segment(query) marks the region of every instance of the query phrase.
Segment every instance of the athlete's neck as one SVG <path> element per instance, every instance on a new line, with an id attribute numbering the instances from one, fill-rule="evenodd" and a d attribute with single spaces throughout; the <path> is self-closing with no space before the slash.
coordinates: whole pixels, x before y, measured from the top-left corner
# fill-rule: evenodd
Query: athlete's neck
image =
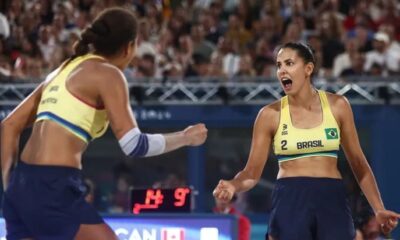
<path id="1" fill-rule="evenodd" d="M 307 109 L 311 109 L 311 107 L 315 101 L 316 97 L 318 97 L 318 92 L 311 84 L 307 86 L 306 86 L 300 91 L 297 94 L 288 96 L 289 101 L 291 106 L 296 106 Z"/>
<path id="2" fill-rule="evenodd" d="M 95 52 L 93 53 L 102 57 L 109 63 L 112 65 L 113 65 L 118 68 L 122 71 L 125 67 L 124 65 L 124 61 L 120 55 L 109 56 L 105 56 L 98 54 Z"/>

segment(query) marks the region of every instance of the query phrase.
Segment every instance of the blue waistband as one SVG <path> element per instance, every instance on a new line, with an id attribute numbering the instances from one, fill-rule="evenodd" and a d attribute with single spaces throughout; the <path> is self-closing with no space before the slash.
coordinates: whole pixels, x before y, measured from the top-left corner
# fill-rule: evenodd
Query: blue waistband
<path id="1" fill-rule="evenodd" d="M 278 178 L 276 181 L 276 183 L 297 183 L 302 184 L 315 183 L 319 182 L 320 183 L 343 183 L 343 179 L 339 178 L 321 177 L 312 177 L 304 176 L 301 176 L 297 177 L 288 177 Z"/>

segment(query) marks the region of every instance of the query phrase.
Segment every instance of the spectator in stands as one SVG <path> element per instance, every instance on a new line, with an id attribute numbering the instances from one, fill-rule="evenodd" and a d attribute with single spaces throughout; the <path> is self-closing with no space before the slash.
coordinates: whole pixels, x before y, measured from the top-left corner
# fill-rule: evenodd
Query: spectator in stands
<path id="1" fill-rule="evenodd" d="M 239 65 L 240 57 L 238 54 L 238 42 L 233 39 L 226 37 L 221 37 L 219 40 L 216 51 L 214 51 L 213 55 L 217 54 L 221 56 L 222 59 L 223 69 L 224 74 L 228 77 L 231 77 L 235 75 L 239 68 Z"/>
<path id="2" fill-rule="evenodd" d="M 238 73 L 237 71 L 236 76 L 247 77 L 251 77 L 256 76 L 255 71 L 253 68 L 252 60 L 250 55 L 246 54 L 245 54 L 240 57 L 239 68 Z"/>
<path id="3" fill-rule="evenodd" d="M 234 195 L 231 200 L 232 201 L 226 202 L 221 200 L 217 198 L 215 198 L 215 208 L 214 206 L 213 211 L 214 213 L 223 214 L 231 214 L 236 216 L 238 220 L 238 240 L 250 240 L 251 230 L 251 223 L 249 219 L 243 214 L 237 210 L 236 209 L 234 205 L 237 198 L 237 197 L 238 196 Z"/>
<path id="4" fill-rule="evenodd" d="M 156 61 L 155 56 L 150 53 L 144 53 L 137 61 L 137 65 L 138 63 L 136 70 L 134 74 L 134 77 L 141 78 L 150 78 L 155 77 L 156 69 Z"/>
<path id="5" fill-rule="evenodd" d="M 156 48 L 158 56 L 155 58 L 159 59 L 159 62 L 160 66 L 163 66 L 163 64 L 166 64 L 169 60 L 174 59 L 175 61 L 175 54 L 176 50 L 174 46 L 174 37 L 172 32 L 169 28 L 165 27 L 160 31 L 159 36 L 159 40 L 156 45 Z"/>
<path id="6" fill-rule="evenodd" d="M 388 50 L 386 51 L 394 53 L 396 55 L 400 55 L 400 44 L 398 40 L 396 38 L 396 34 L 394 26 L 392 23 L 386 23 L 379 26 L 379 32 L 382 32 L 387 34 L 389 38 L 389 43 Z"/>
<path id="7" fill-rule="evenodd" d="M 175 79 L 182 79 L 183 75 L 183 71 L 182 67 L 179 63 L 175 62 L 171 62 L 173 63 L 169 63 L 164 66 L 162 72 L 162 76 L 165 82 L 168 78 Z"/>
<path id="8" fill-rule="evenodd" d="M 379 26 L 383 24 L 393 24 L 394 28 L 394 30 L 396 33 L 396 38 L 399 42 L 400 40 L 400 18 L 398 2 L 397 0 L 385 0 L 387 1 L 382 1 L 383 8 L 382 12 L 381 17 L 378 21 L 377 19 L 377 25 Z"/>
<path id="9" fill-rule="evenodd" d="M 374 35 L 373 50 L 366 53 L 366 60 L 364 66 L 364 71 L 371 72 L 372 67 L 375 63 L 383 68 L 383 76 L 390 74 L 398 73 L 400 68 L 400 56 L 395 53 L 397 52 L 389 52 L 388 49 L 390 41 L 389 36 L 383 32 L 379 32 Z"/>
<path id="10" fill-rule="evenodd" d="M 59 59 L 61 58 L 59 54 L 62 54 L 61 48 L 58 48 L 58 47 L 55 36 L 54 37 L 52 26 L 50 25 L 42 25 L 39 30 L 39 35 L 38 39 L 37 44 L 38 45 L 44 60 L 46 64 L 50 69 L 54 69 L 55 66 L 53 66 L 54 63 L 58 65 L 61 61 Z"/>
<path id="11" fill-rule="evenodd" d="M 302 35 L 304 30 L 303 25 L 302 25 L 298 22 L 292 22 L 290 23 L 289 23 L 283 36 L 282 42 L 301 41 L 303 41 Z"/>
<path id="12" fill-rule="evenodd" d="M 202 24 L 203 28 L 205 31 L 205 39 L 209 41 L 215 45 L 217 45 L 220 37 L 223 35 L 223 31 L 219 25 L 218 24 L 218 19 L 217 19 L 213 16 L 209 10 L 204 10 L 202 11 L 204 12 L 200 13 L 199 20 L 200 24 Z"/>
<path id="13" fill-rule="evenodd" d="M 341 77 L 356 76 L 360 76 L 365 75 L 364 69 L 363 68 L 365 60 L 365 57 L 363 53 L 358 52 L 356 53 L 351 55 L 350 60 L 351 66 L 347 68 L 342 70 L 339 76 Z"/>
<path id="14" fill-rule="evenodd" d="M 323 76 L 327 77 L 331 77 L 332 75 L 333 64 L 334 58 L 344 50 L 344 46 L 342 42 L 342 39 L 344 35 L 342 25 L 340 20 L 337 16 L 335 12 L 331 11 L 323 13 L 318 19 L 317 30 L 320 35 L 322 42 L 322 57 L 323 57 L 320 71 L 323 71 Z"/>
<path id="15" fill-rule="evenodd" d="M 239 16 L 235 14 L 230 14 L 227 29 L 224 36 L 230 39 L 235 42 L 235 44 L 237 47 L 237 53 L 240 53 L 244 51 L 245 47 L 250 41 L 252 38 L 251 32 L 250 32 L 245 28 L 244 23 L 245 22 L 240 21 L 240 20 Z"/>
<path id="16" fill-rule="evenodd" d="M 260 38 L 255 44 L 255 46 L 251 46 L 254 48 L 254 52 L 252 56 L 255 58 L 264 57 L 262 58 L 273 60 L 274 54 L 273 50 L 274 52 L 273 46 L 271 46 L 271 42 L 270 44 L 267 39 L 263 38 Z M 253 52 L 249 50 L 251 54 Z"/>
<path id="17" fill-rule="evenodd" d="M 14 66 L 13 75 L 16 79 L 16 81 L 31 82 L 42 82 L 44 64 L 42 58 L 32 57 L 29 56 L 25 54 L 21 54 L 16 60 Z"/>
<path id="18" fill-rule="evenodd" d="M 138 37 L 138 41 L 137 56 L 141 57 L 142 56 L 146 53 L 155 56 L 157 56 L 157 50 L 155 45 L 152 39 L 151 38 L 152 30 L 152 26 L 150 26 L 150 22 L 146 18 L 139 21 L 139 27 L 140 31 Z"/>
<path id="19" fill-rule="evenodd" d="M 360 24 L 361 25 L 356 25 L 356 27 L 352 30 L 348 32 L 347 33 L 347 37 L 351 38 L 354 37 L 356 38 L 359 45 L 359 50 L 364 53 L 373 50 L 372 41 L 370 37 L 373 33 L 370 29 L 365 26 Z"/>
<path id="20" fill-rule="evenodd" d="M 285 31 L 283 27 L 284 23 L 283 20 L 284 20 L 282 15 L 281 14 L 281 1 L 279 0 L 274 0 L 270 1 L 264 1 L 264 5 L 260 7 L 261 11 L 260 12 L 261 20 L 265 14 L 271 17 L 273 22 L 275 31 L 274 32 L 279 34 L 280 36 Z"/>
<path id="21" fill-rule="evenodd" d="M 26 38 L 23 27 L 19 26 L 14 26 L 12 29 L 12 33 L 10 37 L 9 38 L 5 40 L 6 49 L 9 53 L 10 60 L 14 62 L 20 55 L 24 39 Z"/>
<path id="22" fill-rule="evenodd" d="M 333 76 L 336 77 L 340 76 L 344 70 L 352 67 L 352 60 L 353 56 L 358 54 L 359 50 L 357 39 L 353 38 L 352 38 L 345 40 L 345 52 L 342 53 L 338 55 L 334 58 L 333 65 Z"/>
<path id="23" fill-rule="evenodd" d="M 304 22 L 304 29 L 310 30 L 315 28 L 315 22 L 314 24 L 313 13 L 309 10 L 312 10 L 307 2 L 303 0 L 292 0 L 294 1 L 289 1 L 288 6 L 289 7 L 284 10 L 286 10 L 285 17 L 286 15 L 285 24 L 285 30 L 291 22 L 295 22 L 293 18 L 295 18 L 302 17 Z"/>
<path id="24" fill-rule="evenodd" d="M 193 43 L 193 42 L 189 34 L 186 33 L 182 34 L 178 37 L 178 45 L 176 49 L 175 50 L 175 54 L 173 58 L 177 60 L 186 70 L 187 68 L 193 59 L 192 58 L 193 55 L 200 55 L 205 59 L 209 59 L 209 58 L 202 54 L 194 52 Z"/>
<path id="25" fill-rule="evenodd" d="M 191 28 L 191 36 L 193 47 L 193 51 L 194 53 L 198 53 L 203 55 L 207 58 L 210 59 L 212 54 L 216 47 L 214 44 L 209 41 L 205 39 L 205 34 L 203 26 L 199 24 L 193 24 Z"/>
<path id="26" fill-rule="evenodd" d="M 209 69 L 210 61 L 206 57 L 201 54 L 197 53 L 194 53 L 192 57 L 192 64 L 189 65 L 184 75 L 186 77 L 194 77 L 207 76 L 209 73 Z"/>
<path id="27" fill-rule="evenodd" d="M 211 63 L 209 67 L 209 71 L 208 75 L 211 77 L 215 77 L 220 80 L 226 80 L 226 74 L 223 69 L 223 57 L 221 54 L 217 53 L 216 53 L 212 55 L 211 59 Z"/>
<path id="28" fill-rule="evenodd" d="M 386 76 L 385 66 L 377 62 L 375 62 L 371 65 L 370 70 L 366 73 L 370 76 L 374 76 L 379 78 L 380 77 Z M 364 65 L 365 67 L 365 62 Z"/>
<path id="29" fill-rule="evenodd" d="M 10 34 L 10 26 L 6 16 L 2 13 L 0 11 L 0 37 L 3 38 L 8 38 Z"/>
<path id="30" fill-rule="evenodd" d="M 261 16 L 259 22 L 257 20 L 253 22 L 253 34 L 255 41 L 261 40 L 261 38 L 262 38 L 268 42 L 271 47 L 275 46 L 281 39 L 281 33 L 277 27 L 274 21 L 274 17 L 268 14 L 261 14 Z"/>
<path id="31" fill-rule="evenodd" d="M 41 58 L 35 58 L 27 56 L 25 59 L 24 68 L 23 66 L 24 70 L 25 80 L 30 82 L 34 82 L 38 83 L 42 82 L 43 77 L 43 63 Z"/>
<path id="32" fill-rule="evenodd" d="M 102 8 L 112 5 L 121 5 L 128 9 L 133 9 L 140 18 L 141 26 L 143 30 L 143 39 L 140 35 L 138 53 L 151 51 L 156 60 L 156 77 L 161 77 L 163 67 L 170 61 L 179 62 L 184 73 L 188 67 L 193 52 L 202 52 L 210 58 L 210 46 L 218 44 L 218 39 L 222 36 L 229 38 L 232 43 L 232 51 L 224 54 L 224 71 L 227 76 L 232 76 L 236 74 L 240 56 L 244 51 L 248 52 L 250 46 L 256 46 L 262 38 L 267 42 L 271 52 L 279 44 L 295 38 L 304 42 L 310 34 L 320 31 L 322 50 L 322 66 L 319 76 L 330 76 L 333 59 L 345 41 L 342 37 L 343 33 L 340 29 L 343 13 L 349 13 L 349 17 L 344 22 L 346 33 L 349 37 L 356 36 L 361 51 L 368 51 L 372 48 L 370 38 L 379 25 L 392 24 L 394 29 L 390 39 L 400 36 L 396 23 L 391 21 L 393 13 L 392 8 L 394 1 L 389 1 L 380 5 L 376 3 L 328 1 L 309 2 L 301 0 L 282 2 L 276 0 L 264 2 L 236 2 L 206 1 L 202 2 L 186 1 L 176 4 L 164 4 L 166 9 L 160 8 L 160 3 L 146 1 L 132 3 L 126 0 L 112 1 L 88 1 L 83 4 L 75 1 L 56 1 L 28 2 L 24 5 L 24 1 L 16 0 L 10 2 L 9 7 L 5 12 L 5 16 L 11 27 L 11 32 L 7 40 L 6 48 L 13 51 L 6 54 L 14 62 L 22 42 L 18 40 L 18 33 L 12 29 L 23 27 L 23 39 L 27 39 L 32 44 L 37 42 L 42 50 L 46 65 L 43 70 L 46 74 L 52 66 L 48 64 L 57 65 L 68 57 L 64 48 L 72 32 L 79 33 Z M 53 54 L 56 58 L 49 61 L 49 47 L 37 41 L 40 34 L 38 30 L 45 26 L 52 26 L 51 35 L 56 38 L 55 49 L 64 49 Z M 183 50 L 183 45 L 191 40 L 193 45 L 192 53 Z M 260 57 L 251 53 L 253 63 Z M 332 37 L 325 36 L 337 36 L 338 42 L 333 44 Z M 171 37 L 165 37 L 167 27 L 170 33 Z M 334 76 L 339 76 L 336 70 Z M 397 72 L 387 72 L 392 75 Z M 391 41 L 393 46 L 397 42 Z M 384 16 L 387 11 L 388 17 Z"/>
<path id="33" fill-rule="evenodd" d="M 68 40 L 70 34 L 70 30 L 67 29 L 67 16 L 65 13 L 61 12 L 54 14 L 54 16 L 53 21 L 51 25 L 52 26 L 53 34 L 55 38 L 57 43 L 59 44 Z"/>

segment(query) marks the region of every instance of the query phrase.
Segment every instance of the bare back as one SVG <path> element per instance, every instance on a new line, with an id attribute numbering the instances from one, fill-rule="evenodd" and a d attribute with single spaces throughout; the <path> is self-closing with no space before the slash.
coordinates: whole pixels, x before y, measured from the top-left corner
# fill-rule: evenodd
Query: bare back
<path id="1" fill-rule="evenodd" d="M 21 159 L 26 163 L 44 165 L 71 166 L 69 167 L 81 168 L 81 158 L 82 154 L 86 148 L 87 144 L 57 123 L 49 120 L 45 120 L 43 121 L 35 122 L 33 126 L 32 133 L 21 155 Z M 66 87 L 72 94 L 87 103 L 93 106 L 98 106 L 102 105 L 102 102 L 96 86 L 96 74 L 93 74 L 100 63 L 101 60 L 90 59 L 80 64 L 76 69 L 74 69 L 71 73 L 66 81 Z"/>

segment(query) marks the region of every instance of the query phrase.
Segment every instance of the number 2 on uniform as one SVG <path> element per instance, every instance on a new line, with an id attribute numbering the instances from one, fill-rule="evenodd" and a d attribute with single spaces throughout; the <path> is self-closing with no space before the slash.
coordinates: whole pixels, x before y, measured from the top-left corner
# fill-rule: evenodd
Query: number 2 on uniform
<path id="1" fill-rule="evenodd" d="M 287 150 L 286 144 L 287 146 L 287 140 L 282 140 L 281 143 L 281 149 L 283 150 Z"/>

